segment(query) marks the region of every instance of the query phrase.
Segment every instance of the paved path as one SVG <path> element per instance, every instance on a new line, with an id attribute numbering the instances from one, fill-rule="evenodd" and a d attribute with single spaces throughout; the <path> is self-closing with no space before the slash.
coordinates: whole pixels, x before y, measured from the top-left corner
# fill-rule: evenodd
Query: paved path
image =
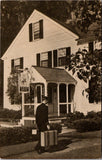
<path id="1" fill-rule="evenodd" d="M 15 159 L 37 159 L 41 158 L 46 159 L 52 158 L 52 159 L 56 158 L 57 159 L 66 159 L 75 158 L 79 159 L 79 158 L 83 159 L 90 158 L 100 158 L 101 156 L 101 132 L 99 131 L 94 131 L 96 132 L 91 132 L 81 133 L 75 132 L 65 133 L 59 136 L 58 141 L 58 146 L 52 148 L 47 152 L 44 153 L 40 155 L 34 150 L 34 147 L 37 142 L 30 142 L 26 144 L 20 144 L 19 147 L 24 149 L 25 146 L 25 152 L 19 153 L 17 153 L 14 155 L 9 156 L 10 154 L 4 158 Z M 17 150 L 14 149 L 14 152 L 18 151 Z M 17 149 L 17 145 L 15 145 L 16 147 Z"/>
<path id="2" fill-rule="evenodd" d="M 94 146 L 90 146 L 78 149 L 74 149 L 73 151 L 73 149 L 69 151 L 68 149 L 64 150 L 65 151 L 56 152 L 48 153 L 50 152 L 43 153 L 39 155 L 38 153 L 34 151 L 32 152 L 28 152 L 23 154 L 12 156 L 7 157 L 5 158 L 12 159 L 97 159 L 101 158 L 101 147 L 100 145 L 96 145 Z"/>

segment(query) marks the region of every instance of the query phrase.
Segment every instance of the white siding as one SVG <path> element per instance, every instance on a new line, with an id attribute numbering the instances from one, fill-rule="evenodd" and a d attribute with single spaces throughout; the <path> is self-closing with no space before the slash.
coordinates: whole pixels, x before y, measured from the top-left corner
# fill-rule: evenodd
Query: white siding
<path id="1" fill-rule="evenodd" d="M 11 105 L 6 93 L 7 91 L 7 81 L 9 74 L 10 76 L 11 68 L 11 59 L 22 57 L 24 58 L 24 68 L 30 68 L 32 64 L 33 65 L 36 65 L 36 54 L 39 53 L 50 51 L 61 48 L 67 47 L 71 47 L 71 53 L 75 53 L 79 48 L 84 49 L 82 48 L 88 49 L 88 44 L 85 44 L 77 46 L 77 42 L 76 39 L 78 39 L 78 35 L 77 37 L 73 32 L 69 31 L 60 25 L 44 15 L 37 11 L 36 11 L 32 13 L 32 14 L 13 42 L 6 52 L 4 56 L 3 55 L 4 63 L 4 107 L 7 108 L 11 109 L 12 108 L 18 109 L 18 106 Z M 29 42 L 29 24 L 32 23 L 39 21 L 39 20 L 43 19 L 44 38 L 39 40 L 35 40 L 34 42 Z M 82 96 L 82 91 L 83 87 L 81 85 L 80 88 L 81 88 L 80 90 L 78 85 L 77 84 L 76 93 L 76 100 L 80 111 L 81 110 L 83 105 L 78 104 L 80 103 L 84 103 L 85 104 L 83 99 Z"/>
<path id="2" fill-rule="evenodd" d="M 69 31 L 55 22 L 49 18 L 43 15 L 44 14 L 40 14 L 37 12 L 35 12 L 28 20 L 27 22 L 21 30 L 20 32 L 9 48 L 7 52 L 5 54 L 5 58 L 17 58 L 21 56 L 30 56 L 33 54 L 34 54 L 47 51 L 52 50 L 59 48 L 66 47 L 70 47 L 72 48 L 72 52 L 73 54 L 76 50 L 77 46 L 77 42 L 75 41 L 78 37 L 73 33 L 70 31 Z M 44 38 L 39 40 L 35 40 L 34 42 L 29 42 L 29 24 L 32 23 L 36 22 L 40 20 L 43 19 L 44 25 Z"/>

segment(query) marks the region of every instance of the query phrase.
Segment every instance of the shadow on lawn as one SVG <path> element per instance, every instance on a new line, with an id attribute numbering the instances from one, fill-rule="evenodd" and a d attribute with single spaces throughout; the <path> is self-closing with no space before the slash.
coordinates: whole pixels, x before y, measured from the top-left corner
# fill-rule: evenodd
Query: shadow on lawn
<path id="1" fill-rule="evenodd" d="M 60 140 L 59 139 L 58 144 L 59 145 L 50 147 L 49 151 L 47 152 L 54 152 L 63 150 L 69 147 L 67 146 L 73 142 L 69 139 L 62 139 L 64 140 Z"/>

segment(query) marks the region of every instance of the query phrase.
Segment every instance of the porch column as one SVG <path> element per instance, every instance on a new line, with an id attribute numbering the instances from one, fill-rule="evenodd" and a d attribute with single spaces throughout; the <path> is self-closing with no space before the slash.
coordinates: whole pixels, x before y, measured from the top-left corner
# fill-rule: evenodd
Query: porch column
<path id="1" fill-rule="evenodd" d="M 34 91 L 34 116 L 36 114 L 37 104 L 37 86 L 35 86 Z"/>
<path id="2" fill-rule="evenodd" d="M 66 84 L 66 96 L 67 108 L 67 115 L 68 113 L 68 84 Z"/>
<path id="3" fill-rule="evenodd" d="M 45 86 L 45 96 L 48 96 L 47 89 L 48 83 L 46 81 Z"/>
<path id="4" fill-rule="evenodd" d="M 57 95 L 58 99 L 57 98 L 58 105 L 58 116 L 60 116 L 60 112 L 59 99 L 59 82 L 57 85 L 57 93 L 58 97 Z"/>
<path id="5" fill-rule="evenodd" d="M 22 92 L 22 117 L 26 116 L 25 115 L 25 111 L 24 104 L 24 92 Z"/>

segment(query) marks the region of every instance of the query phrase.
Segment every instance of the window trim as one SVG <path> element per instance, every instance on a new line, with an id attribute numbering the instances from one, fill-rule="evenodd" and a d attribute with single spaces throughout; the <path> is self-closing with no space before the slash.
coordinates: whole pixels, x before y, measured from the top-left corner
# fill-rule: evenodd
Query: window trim
<path id="1" fill-rule="evenodd" d="M 39 54 L 40 56 L 40 67 L 49 67 L 47 66 L 42 66 L 41 62 L 44 61 L 48 61 L 48 59 L 46 60 L 41 60 L 41 54 L 46 53 L 47 53 L 51 52 L 52 54 L 52 64 L 51 68 L 62 67 L 60 66 L 65 66 L 67 64 L 61 65 L 59 65 L 59 59 L 61 58 L 65 58 L 65 56 L 67 61 L 67 48 L 70 48 L 70 55 L 71 53 L 71 47 L 70 46 L 68 47 L 59 48 L 47 51 L 39 53 L 37 53 L 36 56 Z M 66 55 L 61 57 L 58 56 L 58 51 L 60 49 L 65 49 L 66 51 Z M 54 51 L 56 51 L 57 53 L 57 58 L 56 56 L 57 60 L 57 66 L 54 66 Z M 37 62 L 35 63 L 37 64 Z M 38 66 L 39 65 L 37 65 L 37 66 Z"/>
<path id="2" fill-rule="evenodd" d="M 40 20 L 33 23 L 30 23 L 29 26 L 29 42 L 33 42 L 39 40 L 39 39 L 43 39 L 44 35 L 44 29 L 43 24 L 44 26 L 43 19 Z M 37 25 L 39 26 L 36 26 Z M 35 29 L 34 30 L 34 28 L 35 28 Z"/>

